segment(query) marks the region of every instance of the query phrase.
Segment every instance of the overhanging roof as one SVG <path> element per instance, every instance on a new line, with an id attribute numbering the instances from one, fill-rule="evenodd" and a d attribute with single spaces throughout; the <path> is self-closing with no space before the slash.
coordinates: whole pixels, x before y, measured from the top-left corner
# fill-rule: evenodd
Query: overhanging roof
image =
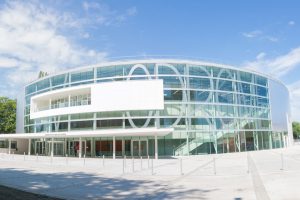
<path id="1" fill-rule="evenodd" d="M 134 129 L 110 129 L 104 130 L 86 131 L 82 131 L 60 132 L 51 132 L 31 133 L 27 133 L 5 134 L 0 134 L 0 140 L 3 139 L 25 139 L 46 138 L 67 138 L 88 137 L 108 137 L 117 136 L 115 137 L 122 136 L 164 136 L 174 131 L 174 129 L 172 128 L 136 128 Z"/>

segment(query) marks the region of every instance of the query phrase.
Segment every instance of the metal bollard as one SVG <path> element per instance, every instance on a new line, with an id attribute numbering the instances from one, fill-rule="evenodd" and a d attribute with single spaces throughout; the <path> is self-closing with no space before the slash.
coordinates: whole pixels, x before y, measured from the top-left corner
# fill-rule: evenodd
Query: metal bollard
<path id="1" fill-rule="evenodd" d="M 249 162 L 249 153 L 247 151 L 247 173 L 251 172 L 250 171 Z"/>
<path id="2" fill-rule="evenodd" d="M 124 160 L 125 158 L 124 163 L 126 169 L 126 154 L 124 157 Z"/>
<path id="3" fill-rule="evenodd" d="M 141 163 L 140 161 L 140 163 L 141 167 L 140 165 L 142 171 L 142 155 L 140 158 Z"/>
<path id="4" fill-rule="evenodd" d="M 102 164 L 104 168 L 104 164 L 105 160 L 104 162 L 105 158 L 105 155 L 103 155 L 102 160 Z"/>
<path id="5" fill-rule="evenodd" d="M 125 156 L 123 159 L 123 175 L 125 172 Z"/>
<path id="6" fill-rule="evenodd" d="M 36 154 L 36 162 L 38 162 L 38 154 Z"/>
<path id="7" fill-rule="evenodd" d="M 24 162 L 25 160 L 25 151 L 24 153 Z"/>
<path id="8" fill-rule="evenodd" d="M 151 175 L 154 175 L 154 170 L 153 167 L 154 169 L 153 162 L 153 157 L 151 160 Z"/>
<path id="9" fill-rule="evenodd" d="M 213 157 L 213 161 L 214 169 L 214 173 L 216 176 L 216 166 L 215 157 Z"/>
<path id="10" fill-rule="evenodd" d="M 148 164 L 148 170 L 150 166 L 149 165 L 149 154 L 147 158 Z"/>
<path id="11" fill-rule="evenodd" d="M 134 157 L 132 157 L 132 172 L 134 172 Z"/>
<path id="12" fill-rule="evenodd" d="M 68 154 L 66 154 L 66 163 L 68 166 Z"/>
<path id="13" fill-rule="evenodd" d="M 284 170 L 284 164 L 283 153 L 281 151 L 281 169 L 279 170 Z"/>
<path id="14" fill-rule="evenodd" d="M 180 158 L 179 162 L 180 160 L 180 175 L 183 175 L 183 171 L 182 162 L 182 158 Z"/>
<path id="15" fill-rule="evenodd" d="M 84 164 L 85 166 L 85 161 L 86 155 L 84 153 Z"/>

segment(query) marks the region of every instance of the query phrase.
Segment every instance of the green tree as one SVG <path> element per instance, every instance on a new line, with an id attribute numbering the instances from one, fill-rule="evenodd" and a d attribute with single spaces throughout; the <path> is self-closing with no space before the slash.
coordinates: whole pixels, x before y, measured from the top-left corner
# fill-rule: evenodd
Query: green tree
<path id="1" fill-rule="evenodd" d="M 293 131 L 293 137 L 295 138 L 299 138 L 300 136 L 300 123 L 298 122 L 294 122 L 292 123 Z"/>
<path id="2" fill-rule="evenodd" d="M 16 127 L 16 100 L 13 100 L 6 97 L 0 97 L 0 133 L 15 133 Z"/>

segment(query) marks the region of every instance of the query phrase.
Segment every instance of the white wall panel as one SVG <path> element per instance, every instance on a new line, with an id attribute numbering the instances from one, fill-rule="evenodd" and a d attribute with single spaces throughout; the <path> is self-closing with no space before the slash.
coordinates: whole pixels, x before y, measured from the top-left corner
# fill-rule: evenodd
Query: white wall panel
<path id="1" fill-rule="evenodd" d="M 134 81 L 111 82 L 100 84 L 96 84 L 92 86 L 92 94 L 91 96 L 92 104 L 97 110 L 102 111 L 114 111 L 137 110 L 152 110 L 163 109 L 164 107 L 163 84 L 163 80 L 136 80 Z"/>
<path id="2" fill-rule="evenodd" d="M 31 111 L 30 118 L 33 119 L 50 116 L 81 113 L 95 112 L 118 111 L 141 110 L 160 110 L 164 109 L 163 82 L 162 80 L 132 80 L 130 81 L 126 81 L 112 82 L 97 84 L 87 85 L 80 87 L 69 88 L 58 90 L 52 91 L 48 93 L 44 93 L 41 95 L 33 97 L 31 101 Z M 68 93 L 76 94 L 76 90 L 80 91 L 84 88 L 91 88 L 91 105 L 68 107 L 54 109 L 34 112 L 35 103 L 41 101 L 45 101 L 45 99 L 53 97 L 58 97 L 58 94 L 62 94 L 66 95 Z"/>

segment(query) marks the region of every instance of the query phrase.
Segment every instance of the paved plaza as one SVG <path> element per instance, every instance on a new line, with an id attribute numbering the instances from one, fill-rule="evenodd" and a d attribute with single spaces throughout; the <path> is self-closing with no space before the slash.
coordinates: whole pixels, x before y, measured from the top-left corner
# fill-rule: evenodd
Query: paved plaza
<path id="1" fill-rule="evenodd" d="M 245 199 L 276 199 L 280 200 L 299 199 L 300 195 L 299 185 L 300 181 L 300 145 L 296 145 L 290 148 L 249 152 L 212 155 L 204 155 L 153 160 L 145 158 L 141 159 L 121 158 L 115 160 L 107 158 L 80 158 L 50 157 L 31 155 L 31 156 L 0 154 L 0 185 L 8 186 L 29 192 L 37 193 L 59 198 L 72 199 L 232 199 L 236 200 Z"/>

